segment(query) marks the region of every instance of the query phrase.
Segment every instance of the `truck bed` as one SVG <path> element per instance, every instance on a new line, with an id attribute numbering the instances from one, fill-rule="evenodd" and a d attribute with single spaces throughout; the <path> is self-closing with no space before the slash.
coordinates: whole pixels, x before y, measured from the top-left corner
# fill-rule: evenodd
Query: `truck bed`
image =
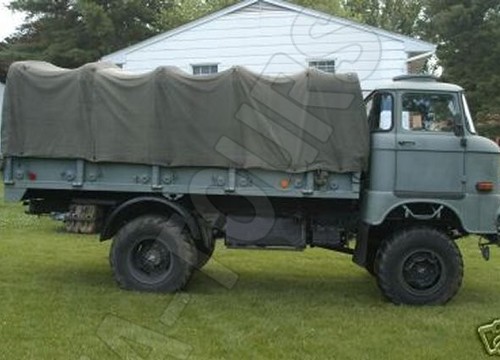
<path id="1" fill-rule="evenodd" d="M 358 199 L 360 192 L 360 173 L 335 173 L 323 171 L 312 171 L 300 173 L 291 173 L 258 169 L 246 169 L 199 167 L 172 167 L 117 163 L 95 163 L 79 159 L 55 159 L 6 157 L 4 165 L 5 199 L 9 201 L 18 201 L 23 199 L 28 190 L 67 190 L 113 192 L 159 193 L 172 198 L 182 195 L 222 195 L 283 197 L 287 198 Z"/>
<path id="2" fill-rule="evenodd" d="M 242 68 L 233 68 L 218 74 L 205 77 L 194 77 L 173 68 L 160 68 L 148 74 L 129 74 L 110 64 L 97 63 L 70 70 L 39 62 L 19 62 L 10 66 L 4 100 L 1 135 L 2 145 L 1 153 L 6 157 L 53 159 L 80 159 L 98 163 L 116 163 L 131 164 L 171 167 L 260 169 L 279 172 L 302 173 L 313 170 L 343 173 L 367 171 L 369 153 L 369 129 L 359 81 L 355 74 L 330 74 L 311 69 L 289 77 L 264 77 Z M 139 168 L 139 177 L 145 171 Z"/>

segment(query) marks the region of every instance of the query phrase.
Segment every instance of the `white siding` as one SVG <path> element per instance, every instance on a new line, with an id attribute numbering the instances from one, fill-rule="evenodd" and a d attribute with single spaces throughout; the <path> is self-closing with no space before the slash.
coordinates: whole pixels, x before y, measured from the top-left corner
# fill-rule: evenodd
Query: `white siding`
<path id="1" fill-rule="evenodd" d="M 191 64 L 205 63 L 219 64 L 219 72 L 235 65 L 242 65 L 255 72 L 268 75 L 287 74 L 297 72 L 307 66 L 309 60 L 328 59 L 335 59 L 337 72 L 356 72 L 359 76 L 364 90 L 373 89 L 375 86 L 407 71 L 406 61 L 407 55 L 404 42 L 366 30 L 332 21 L 327 21 L 286 9 L 258 3 L 181 32 L 121 55 L 114 61 L 123 63 L 123 68 L 135 72 L 142 72 L 151 70 L 158 66 L 167 65 L 177 66 L 187 72 L 192 73 Z"/>

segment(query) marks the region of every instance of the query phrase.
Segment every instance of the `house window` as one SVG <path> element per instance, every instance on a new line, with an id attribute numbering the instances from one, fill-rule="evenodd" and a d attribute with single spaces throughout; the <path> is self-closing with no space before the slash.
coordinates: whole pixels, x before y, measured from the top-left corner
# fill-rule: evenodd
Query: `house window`
<path id="1" fill-rule="evenodd" d="M 318 69 L 319 70 L 330 73 L 335 73 L 335 60 L 316 60 L 312 61 L 309 61 L 309 67 Z"/>
<path id="2" fill-rule="evenodd" d="M 205 64 L 201 65 L 192 65 L 193 73 L 193 75 L 206 75 L 218 73 L 218 65 L 216 64 Z"/>

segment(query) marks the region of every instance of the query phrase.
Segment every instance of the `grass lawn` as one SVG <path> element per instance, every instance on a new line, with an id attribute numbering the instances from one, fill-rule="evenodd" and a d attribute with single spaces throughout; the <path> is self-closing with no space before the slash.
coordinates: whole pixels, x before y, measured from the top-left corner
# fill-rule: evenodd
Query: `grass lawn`
<path id="1" fill-rule="evenodd" d="M 22 207 L 17 204 L 5 204 L 0 195 L 0 359 L 74 359 L 79 360 L 184 358 L 197 359 L 487 359 L 476 330 L 478 326 L 500 317 L 500 249 L 492 249 L 492 261 L 482 261 L 474 237 L 460 242 L 465 264 L 464 284 L 458 295 L 446 306 L 418 308 L 391 305 L 382 298 L 373 278 L 352 263 L 348 256 L 318 249 L 303 252 L 247 251 L 228 250 L 219 245 L 213 260 L 206 267 L 207 274 L 196 272 L 186 292 L 176 295 L 146 294 L 122 291 L 114 283 L 107 259 L 110 242 L 100 243 L 96 236 L 81 236 L 63 233 L 60 225 L 48 219 L 24 215 Z"/>

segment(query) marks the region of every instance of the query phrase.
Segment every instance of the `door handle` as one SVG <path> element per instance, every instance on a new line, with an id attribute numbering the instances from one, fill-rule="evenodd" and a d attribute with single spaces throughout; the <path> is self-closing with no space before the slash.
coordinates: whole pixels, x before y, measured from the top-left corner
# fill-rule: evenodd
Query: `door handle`
<path id="1" fill-rule="evenodd" d="M 409 145 L 416 145 L 416 142 L 415 141 L 411 141 L 407 140 L 405 141 L 398 141 L 398 144 L 402 146 Z"/>

